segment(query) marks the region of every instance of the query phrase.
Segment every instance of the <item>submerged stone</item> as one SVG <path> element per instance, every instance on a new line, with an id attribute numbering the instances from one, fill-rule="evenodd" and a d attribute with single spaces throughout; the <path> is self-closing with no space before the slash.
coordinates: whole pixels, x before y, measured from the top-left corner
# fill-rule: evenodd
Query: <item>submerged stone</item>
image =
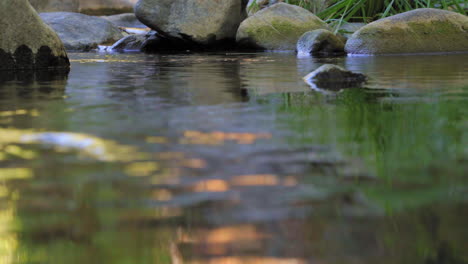
<path id="1" fill-rule="evenodd" d="M 236 38 L 238 44 L 246 48 L 273 50 L 295 50 L 297 42 L 302 35 L 306 32 L 317 29 L 330 29 L 326 23 L 309 11 L 298 6 L 282 3 L 278 3 L 260 11 L 242 22 L 238 30 Z"/>
<path id="2" fill-rule="evenodd" d="M 355 73 L 338 66 L 330 64 L 325 64 L 309 74 L 304 77 L 304 81 L 309 84 L 313 88 L 324 89 L 337 91 L 342 89 L 349 88 L 360 87 L 367 81 L 367 77 L 363 74 L 359 73 Z"/>
<path id="3" fill-rule="evenodd" d="M 0 69 L 5 70 L 56 68 L 69 68 L 69 61 L 63 45 L 61 41 L 55 32 L 43 22 L 27 0 L 4 0 L 0 2 Z"/>
<path id="4" fill-rule="evenodd" d="M 363 27 L 352 35 L 348 41 L 345 48 L 348 53 L 355 54 L 391 54 L 414 53 L 451 52 L 468 52 L 468 17 L 457 13 L 444 10 L 426 8 L 411 11 L 400 14 L 376 21 Z"/>

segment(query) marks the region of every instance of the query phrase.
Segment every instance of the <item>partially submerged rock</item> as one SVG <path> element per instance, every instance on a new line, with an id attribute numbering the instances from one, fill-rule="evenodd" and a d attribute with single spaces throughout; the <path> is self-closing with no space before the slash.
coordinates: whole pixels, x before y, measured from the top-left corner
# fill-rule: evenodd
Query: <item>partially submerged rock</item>
<path id="1" fill-rule="evenodd" d="M 236 40 L 242 46 L 248 48 L 272 50 L 295 50 L 298 39 L 306 32 L 317 29 L 330 29 L 326 23 L 310 12 L 298 6 L 282 3 L 278 3 L 262 10 L 242 22 L 238 30 Z"/>
<path id="2" fill-rule="evenodd" d="M 43 22 L 27 0 L 2 0 L 0 3 L 0 70 L 36 69 L 53 68 L 68 68 L 70 64 L 66 52 L 62 43 L 56 33 Z"/>
<path id="3" fill-rule="evenodd" d="M 104 44 L 113 44 L 124 36 L 120 29 L 107 20 L 99 17 L 88 16 L 83 14 L 66 12 L 53 12 L 51 13 L 41 13 L 40 15 L 43 20 L 56 31 L 60 38 L 63 42 L 67 50 L 71 50 L 88 51 L 97 48 L 98 45 Z"/>
<path id="4" fill-rule="evenodd" d="M 400 14 L 376 21 L 365 26 L 353 34 L 348 41 L 345 48 L 348 53 L 355 54 L 384 54 L 419 53 L 444 52 L 464 52 L 468 51 L 468 17 L 460 14 L 444 10 L 424 8 L 411 11 Z"/>
<path id="5" fill-rule="evenodd" d="M 154 31 L 152 31 L 145 35 L 145 39 L 141 45 L 140 49 L 142 52 L 149 53 L 170 52 L 183 50 L 186 46 L 184 44 L 177 40 L 163 36 Z"/>
<path id="6" fill-rule="evenodd" d="M 211 45 L 228 40 L 234 41 L 238 26 L 246 16 L 245 7 L 248 1 L 244 0 L 224 0 L 220 1 L 206 0 L 139 0 L 135 7 L 135 12 L 138 19 L 144 24 L 168 38 L 178 39 L 184 41 L 189 45 L 192 43 L 199 45 Z"/>
<path id="7" fill-rule="evenodd" d="M 115 43 L 110 49 L 114 51 L 140 51 L 144 43 L 147 39 L 146 35 L 139 34 L 141 35 L 133 35 L 127 36 Z"/>
<path id="8" fill-rule="evenodd" d="M 360 87 L 367 81 L 367 77 L 363 74 L 359 73 L 355 73 L 338 66 L 330 64 L 325 64 L 309 74 L 304 77 L 304 81 L 309 84 L 312 88 L 317 89 L 324 89 L 337 91 L 345 88 L 349 88 Z"/>
<path id="9" fill-rule="evenodd" d="M 301 55 L 309 54 L 316 55 L 328 55 L 339 54 L 344 53 L 344 45 L 343 41 L 330 31 L 323 29 L 316 29 L 318 30 L 311 31 L 304 33 L 298 41 L 297 46 L 297 52 Z"/>

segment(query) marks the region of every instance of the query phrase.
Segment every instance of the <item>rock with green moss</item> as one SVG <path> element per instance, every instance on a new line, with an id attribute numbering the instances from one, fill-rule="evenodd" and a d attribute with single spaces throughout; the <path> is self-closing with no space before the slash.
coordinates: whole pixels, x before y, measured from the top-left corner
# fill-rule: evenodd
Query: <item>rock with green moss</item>
<path id="1" fill-rule="evenodd" d="M 297 50 L 298 54 L 303 55 L 309 54 L 316 55 L 330 55 L 344 53 L 344 44 L 342 40 L 330 31 L 323 29 L 318 29 L 316 30 L 310 31 L 303 34 L 297 43 Z"/>
<path id="2" fill-rule="evenodd" d="M 348 41 L 345 48 L 348 53 L 355 54 L 390 54 L 413 53 L 452 52 L 468 52 L 468 17 L 457 13 L 443 10 L 426 8 L 414 10 L 376 21 L 363 27 L 352 35 Z"/>
<path id="3" fill-rule="evenodd" d="M 260 11 L 242 22 L 238 30 L 236 39 L 239 44 L 246 48 L 273 50 L 295 50 L 298 39 L 306 32 L 318 29 L 325 29 L 330 30 L 327 24 L 310 12 L 300 7 L 283 3 L 278 3 Z"/>
<path id="4" fill-rule="evenodd" d="M 215 1 L 211 0 L 139 0 L 135 7 L 135 12 L 138 19 L 143 23 L 168 38 L 179 39 L 191 43 L 203 45 L 211 45 L 222 41 L 229 40 L 234 41 L 237 29 L 242 20 L 246 18 L 246 10 L 247 0 L 219 0 Z"/>
<path id="5" fill-rule="evenodd" d="M 0 0 L 0 70 L 14 70 L 54 68 L 69 68 L 69 61 L 64 46 L 55 32 L 43 22 L 39 16 L 27 0 Z"/>

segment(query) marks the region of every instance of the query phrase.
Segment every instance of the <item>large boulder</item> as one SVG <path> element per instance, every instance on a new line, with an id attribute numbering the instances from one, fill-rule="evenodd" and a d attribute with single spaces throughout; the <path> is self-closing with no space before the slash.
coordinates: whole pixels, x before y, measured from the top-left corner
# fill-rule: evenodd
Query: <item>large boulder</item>
<path id="1" fill-rule="evenodd" d="M 357 54 L 387 54 L 410 53 L 451 52 L 464 52 L 468 51 L 468 17 L 457 13 L 443 10 L 426 8 L 411 11 L 400 14 L 376 21 L 363 27 L 352 35 L 349 39 L 345 48 L 348 53 Z"/>
<path id="2" fill-rule="evenodd" d="M 95 48 L 99 45 L 113 44 L 124 36 L 119 28 L 107 20 L 99 17 L 88 16 L 83 14 L 66 12 L 53 12 L 51 13 L 41 13 L 40 15 L 43 20 L 56 31 L 63 42 L 67 50 L 72 50 L 87 51 Z"/>
<path id="3" fill-rule="evenodd" d="M 43 22 L 27 0 L 2 0 L 0 3 L 0 70 L 32 69 L 53 68 L 69 68 L 69 61 L 63 45 L 56 33 Z"/>
<path id="4" fill-rule="evenodd" d="M 278 3 L 260 11 L 242 22 L 238 30 L 236 38 L 238 43 L 242 46 L 249 48 L 253 48 L 271 50 L 295 50 L 298 39 L 306 32 L 317 29 L 325 29 L 330 30 L 327 24 L 310 12 L 298 6 L 282 3 Z"/>
<path id="5" fill-rule="evenodd" d="M 297 43 L 297 51 L 299 55 L 304 55 L 308 54 L 317 55 L 328 55 L 339 54 L 344 52 L 344 44 L 342 40 L 330 31 L 323 29 L 319 29 L 310 31 L 303 34 Z"/>
<path id="6" fill-rule="evenodd" d="M 210 45 L 220 41 L 229 40 L 234 40 L 238 26 L 246 16 L 245 7 L 248 1 L 244 0 L 220 0 L 216 1 L 210 0 L 139 0 L 135 7 L 135 12 L 139 20 L 149 27 L 155 30 L 159 33 L 169 38 L 182 39 L 186 41 L 204 45 Z"/>

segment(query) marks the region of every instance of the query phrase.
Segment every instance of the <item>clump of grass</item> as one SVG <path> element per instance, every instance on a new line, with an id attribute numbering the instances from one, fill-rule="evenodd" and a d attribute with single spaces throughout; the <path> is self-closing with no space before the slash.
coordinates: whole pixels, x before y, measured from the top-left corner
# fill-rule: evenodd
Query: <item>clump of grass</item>
<path id="1" fill-rule="evenodd" d="M 374 20 L 404 12 L 419 8 L 434 8 L 447 9 L 467 15 L 462 4 L 467 0 L 333 0 L 330 6 L 318 14 L 323 20 L 337 20 L 340 22 L 370 22 Z"/>

